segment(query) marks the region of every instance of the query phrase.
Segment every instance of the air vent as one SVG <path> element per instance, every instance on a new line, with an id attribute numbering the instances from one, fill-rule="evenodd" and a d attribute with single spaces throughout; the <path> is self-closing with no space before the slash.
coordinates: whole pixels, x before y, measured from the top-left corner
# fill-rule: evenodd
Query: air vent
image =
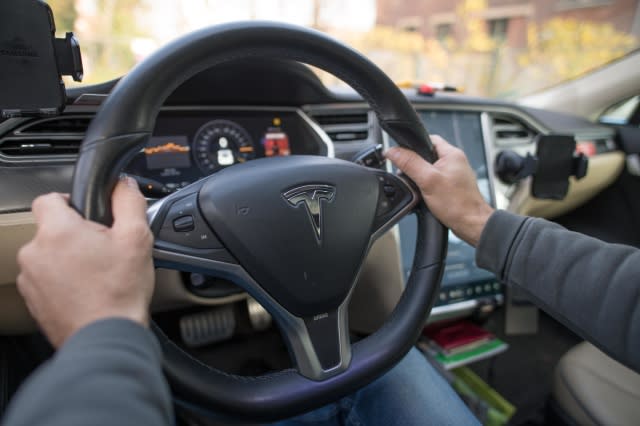
<path id="1" fill-rule="evenodd" d="M 57 156 L 64 155 L 74 155 L 78 153 L 80 145 L 82 141 L 82 137 L 76 138 L 48 138 L 6 138 L 0 142 L 0 154 L 9 157 Z"/>
<path id="2" fill-rule="evenodd" d="M 345 124 L 363 123 L 368 124 L 368 116 L 366 112 L 361 113 L 355 113 L 335 114 L 317 115 L 315 118 L 318 123 L 322 126 L 330 125 Z"/>
<path id="3" fill-rule="evenodd" d="M 63 134 L 84 135 L 91 121 L 91 117 L 76 116 L 74 117 L 61 117 L 38 121 L 23 127 L 16 133 L 21 134 L 52 134 L 56 135 Z"/>
<path id="4" fill-rule="evenodd" d="M 309 114 L 322 128 L 336 145 L 336 150 L 357 151 L 362 145 L 371 143 L 369 139 L 371 128 L 371 122 L 368 110 L 321 110 L 319 111 L 313 111 Z"/>
<path id="5" fill-rule="evenodd" d="M 335 153 L 338 158 L 351 160 L 354 155 L 363 149 L 375 143 L 376 136 L 373 131 L 375 124 L 375 120 L 372 113 L 365 109 L 321 109 L 309 111 L 309 114 L 319 125 L 334 143 Z"/>
<path id="6" fill-rule="evenodd" d="M 63 116 L 32 121 L 27 123 L 0 140 L 0 154 L 6 159 L 12 161 L 53 160 L 64 160 L 77 154 L 92 117 L 81 115 L 75 116 Z"/>
<path id="7" fill-rule="evenodd" d="M 310 114 L 336 144 L 352 142 L 362 142 L 368 140 L 370 128 L 369 114 L 366 110 L 360 111 L 335 111 L 320 112 L 320 111 Z"/>
<path id="8" fill-rule="evenodd" d="M 535 134 L 531 129 L 516 119 L 506 116 L 493 116 L 493 130 L 496 148 L 506 148 L 521 145 L 526 145 L 532 143 Z"/>

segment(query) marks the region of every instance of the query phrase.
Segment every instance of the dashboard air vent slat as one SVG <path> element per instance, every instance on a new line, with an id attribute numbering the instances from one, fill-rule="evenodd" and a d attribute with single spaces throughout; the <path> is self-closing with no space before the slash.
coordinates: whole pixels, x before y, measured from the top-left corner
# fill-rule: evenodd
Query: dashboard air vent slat
<path id="1" fill-rule="evenodd" d="M 500 130 L 496 131 L 496 135 L 499 139 L 516 138 L 525 138 L 529 136 L 529 134 L 526 130 L 522 129 L 512 128 L 514 129 L 510 129 Z"/>
<path id="2" fill-rule="evenodd" d="M 0 142 L 0 154 L 10 157 L 26 157 L 58 155 L 75 155 L 78 153 L 82 138 L 44 138 L 7 138 Z"/>
<path id="3" fill-rule="evenodd" d="M 19 130 L 19 134 L 52 134 L 56 135 L 63 134 L 69 134 L 84 135 L 91 121 L 91 117 L 60 117 L 58 118 L 48 119 L 35 122 L 24 127 Z"/>
<path id="4" fill-rule="evenodd" d="M 366 112 L 361 113 L 356 113 L 334 114 L 326 114 L 318 115 L 314 117 L 318 123 L 322 126 L 338 125 L 343 124 L 368 124 L 368 117 Z"/>

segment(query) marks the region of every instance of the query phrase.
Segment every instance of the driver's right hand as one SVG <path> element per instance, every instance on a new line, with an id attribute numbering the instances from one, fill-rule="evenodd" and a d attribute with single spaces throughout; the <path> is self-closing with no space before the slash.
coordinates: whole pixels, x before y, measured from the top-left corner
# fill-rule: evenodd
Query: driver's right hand
<path id="1" fill-rule="evenodd" d="M 483 198 L 478 188 L 476 178 L 463 151 L 451 145 L 438 135 L 432 135 L 431 139 L 439 158 L 434 164 L 430 164 L 413 151 L 398 147 L 391 148 L 385 154 L 387 158 L 417 184 L 425 201 L 432 212 L 442 223 L 448 227 L 459 237 L 475 247 L 478 243 L 483 229 L 494 210 Z"/>

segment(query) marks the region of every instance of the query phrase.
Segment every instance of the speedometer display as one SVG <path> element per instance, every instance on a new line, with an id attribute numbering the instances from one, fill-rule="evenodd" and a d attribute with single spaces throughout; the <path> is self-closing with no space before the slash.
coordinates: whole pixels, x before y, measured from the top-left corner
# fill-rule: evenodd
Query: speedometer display
<path id="1" fill-rule="evenodd" d="M 224 167 L 230 166 L 236 163 L 242 163 L 255 158 L 256 155 L 254 146 L 250 136 L 244 128 L 233 122 L 228 120 L 215 120 L 207 123 L 198 130 L 195 136 L 193 144 L 195 161 L 203 172 L 210 174 Z"/>

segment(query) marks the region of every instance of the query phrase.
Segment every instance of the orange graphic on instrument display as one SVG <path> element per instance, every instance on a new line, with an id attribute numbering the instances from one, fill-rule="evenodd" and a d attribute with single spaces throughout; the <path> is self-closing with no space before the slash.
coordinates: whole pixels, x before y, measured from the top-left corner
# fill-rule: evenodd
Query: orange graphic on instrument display
<path id="1" fill-rule="evenodd" d="M 169 142 L 164 144 L 156 146 L 143 148 L 143 152 L 147 155 L 150 155 L 162 153 L 186 153 L 190 151 L 190 147 L 185 145 L 180 145 L 173 142 Z"/>

